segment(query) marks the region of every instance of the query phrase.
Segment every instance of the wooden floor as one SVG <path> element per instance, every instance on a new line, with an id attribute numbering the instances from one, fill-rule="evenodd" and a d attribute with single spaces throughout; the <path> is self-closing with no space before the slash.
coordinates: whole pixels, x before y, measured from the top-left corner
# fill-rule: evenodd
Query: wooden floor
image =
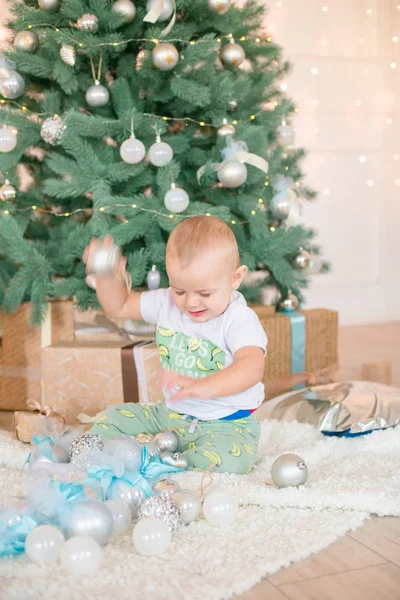
<path id="1" fill-rule="evenodd" d="M 266 578 L 244 595 L 237 596 L 236 600 L 393 600 L 400 598 L 400 518 L 390 517 L 381 518 L 373 517 L 363 527 L 346 535 L 321 552 L 280 571 L 272 576 Z M 361 379 L 361 363 L 375 360 L 392 362 L 392 384 L 400 387 L 400 322 L 381 325 L 362 327 L 348 327 L 340 329 L 339 342 L 341 380 L 354 380 Z"/>

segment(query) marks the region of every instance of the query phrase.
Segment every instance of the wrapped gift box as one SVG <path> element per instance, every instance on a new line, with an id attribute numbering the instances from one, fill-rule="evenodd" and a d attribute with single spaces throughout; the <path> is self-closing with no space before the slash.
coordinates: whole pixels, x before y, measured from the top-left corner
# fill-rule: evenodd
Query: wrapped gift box
<path id="1" fill-rule="evenodd" d="M 155 338 L 155 326 L 146 323 L 142 321 L 137 321 L 122 319 L 113 319 L 105 315 L 102 310 L 96 310 L 92 309 L 84 312 L 74 310 L 75 332 L 75 336 L 77 340 L 92 341 L 118 341 L 124 339 L 128 339 L 132 341 L 143 341 Z"/>
<path id="2" fill-rule="evenodd" d="M 264 318 L 267 318 L 275 314 L 275 306 L 271 305 L 253 304 L 249 304 L 249 307 L 256 313 L 260 320 Z"/>
<path id="3" fill-rule="evenodd" d="M 74 329 L 73 306 L 72 301 L 56 301 L 50 302 L 46 318 L 41 328 L 35 329 L 29 325 L 30 309 L 30 303 L 24 303 L 15 314 L 0 312 L 0 321 L 2 329 L 2 337 L 0 345 L 0 410 L 25 410 L 29 399 L 40 401 L 41 395 L 41 348 L 60 341 L 74 339 Z"/>
<path id="4" fill-rule="evenodd" d="M 0 411 L 0 428 L 7 430 L 12 432 L 15 438 L 22 442 L 31 443 L 33 436 L 44 434 L 50 428 L 60 430 L 64 427 L 64 420 L 60 415 L 46 416 L 38 411 Z"/>
<path id="5" fill-rule="evenodd" d="M 73 423 L 79 414 L 83 413 L 92 417 L 111 405 L 126 402 L 156 403 L 163 400 L 163 395 L 158 383 L 160 364 L 157 347 L 154 342 L 130 343 L 126 340 L 112 341 L 83 341 L 63 342 L 43 349 L 42 356 L 44 403 L 51 405 L 52 409 L 64 417 L 68 424 Z"/>

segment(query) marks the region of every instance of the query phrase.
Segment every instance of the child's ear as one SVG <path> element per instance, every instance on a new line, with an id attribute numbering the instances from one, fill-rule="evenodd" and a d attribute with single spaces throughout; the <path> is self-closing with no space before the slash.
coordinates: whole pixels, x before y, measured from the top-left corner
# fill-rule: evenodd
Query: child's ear
<path id="1" fill-rule="evenodd" d="M 241 265 L 234 273 L 232 279 L 232 288 L 236 290 L 237 289 L 239 288 L 245 277 L 248 271 L 248 267 L 244 265 Z"/>

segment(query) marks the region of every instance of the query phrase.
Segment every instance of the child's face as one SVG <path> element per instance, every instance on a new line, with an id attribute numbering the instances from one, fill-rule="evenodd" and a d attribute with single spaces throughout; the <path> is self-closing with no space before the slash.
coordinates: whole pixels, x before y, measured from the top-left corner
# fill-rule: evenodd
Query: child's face
<path id="1" fill-rule="evenodd" d="M 206 322 L 215 318 L 225 311 L 230 301 L 232 290 L 238 288 L 247 271 L 247 267 L 243 266 L 234 271 L 224 251 L 213 250 L 195 258 L 190 264 L 183 266 L 179 259 L 171 256 L 167 257 L 167 271 L 172 292 L 174 303 L 180 311 L 186 314 L 195 322 Z"/>

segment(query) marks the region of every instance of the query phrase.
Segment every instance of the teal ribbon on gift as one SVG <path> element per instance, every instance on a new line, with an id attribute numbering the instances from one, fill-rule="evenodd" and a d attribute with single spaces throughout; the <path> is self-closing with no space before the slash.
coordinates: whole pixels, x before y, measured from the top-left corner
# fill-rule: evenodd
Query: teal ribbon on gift
<path id="1" fill-rule="evenodd" d="M 292 374 L 301 373 L 305 371 L 305 357 L 306 335 L 306 327 L 305 316 L 297 312 L 284 310 L 284 314 L 289 317 L 291 325 L 291 370 Z M 294 390 L 300 389 L 306 387 L 305 382 L 291 388 Z"/>

